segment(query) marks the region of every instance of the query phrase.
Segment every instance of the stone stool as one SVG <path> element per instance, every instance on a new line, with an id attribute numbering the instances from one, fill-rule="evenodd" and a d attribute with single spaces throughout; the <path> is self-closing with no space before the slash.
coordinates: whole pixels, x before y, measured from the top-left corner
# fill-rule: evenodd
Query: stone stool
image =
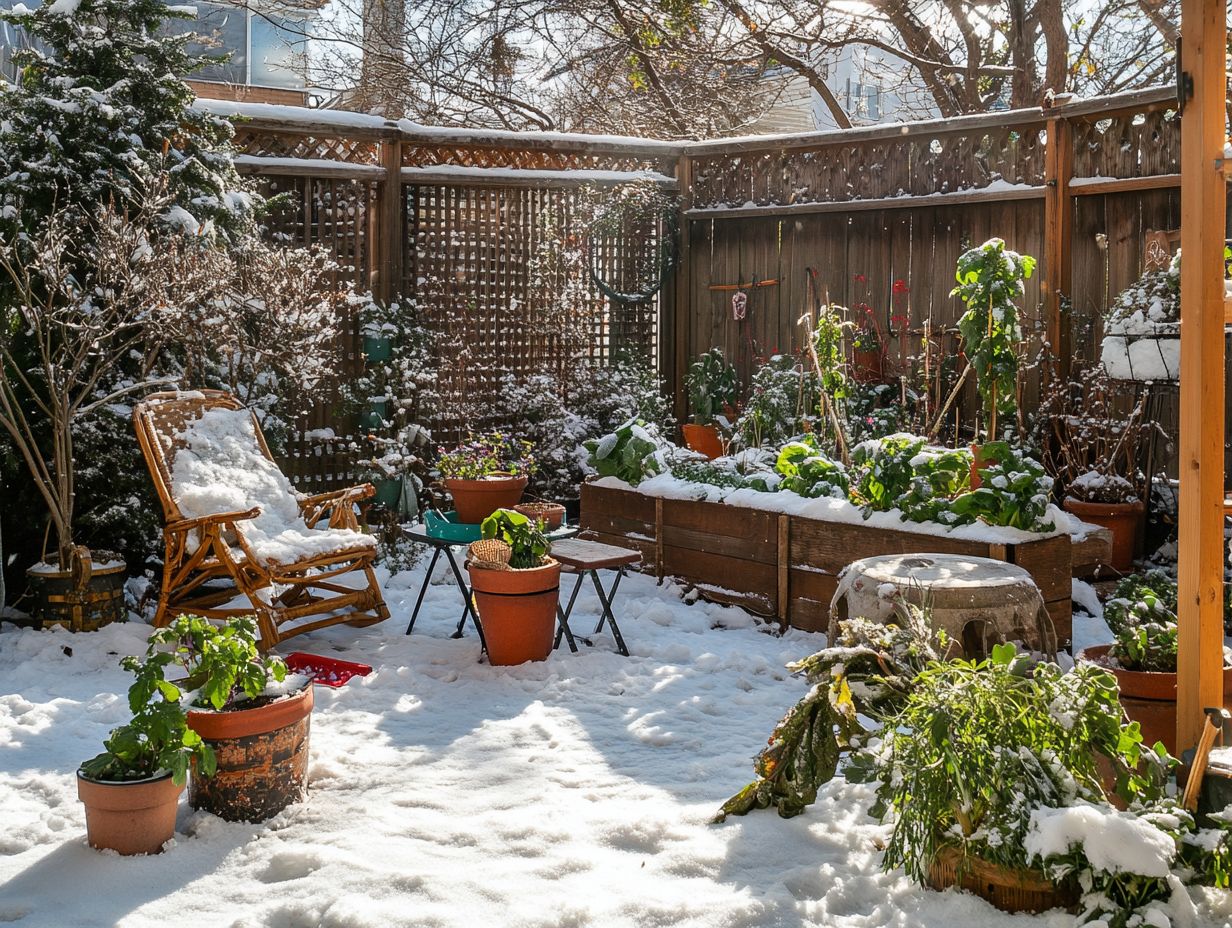
<path id="1" fill-rule="evenodd" d="M 895 603 L 905 603 L 928 609 L 932 628 L 946 632 L 952 642 L 948 656 L 955 656 L 958 649 L 968 659 L 986 656 L 994 644 L 1006 641 L 1022 642 L 1029 649 L 1056 656 L 1056 634 L 1041 594 L 1030 574 L 1020 567 L 993 559 L 942 554 L 907 554 L 865 558 L 849 564 L 840 574 L 838 587 L 830 606 L 829 641 L 837 641 L 838 623 L 852 616 L 888 624 L 895 618 Z"/>

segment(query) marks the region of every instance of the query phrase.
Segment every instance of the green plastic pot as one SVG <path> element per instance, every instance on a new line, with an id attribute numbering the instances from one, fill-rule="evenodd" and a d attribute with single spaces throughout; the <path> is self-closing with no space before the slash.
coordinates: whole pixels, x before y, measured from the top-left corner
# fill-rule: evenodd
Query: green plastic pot
<path id="1" fill-rule="evenodd" d="M 380 362 L 391 359 L 393 347 L 393 339 L 387 336 L 363 336 L 363 348 L 368 362 Z"/>

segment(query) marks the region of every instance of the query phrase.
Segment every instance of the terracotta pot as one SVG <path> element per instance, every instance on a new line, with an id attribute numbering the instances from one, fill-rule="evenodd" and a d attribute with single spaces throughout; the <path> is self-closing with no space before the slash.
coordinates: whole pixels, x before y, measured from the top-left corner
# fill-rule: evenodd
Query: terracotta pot
<path id="1" fill-rule="evenodd" d="M 705 455 L 712 460 L 723 455 L 723 447 L 716 425 L 700 425 L 692 423 L 686 423 L 681 426 L 684 439 L 688 448 Z"/>
<path id="2" fill-rule="evenodd" d="M 986 460 L 983 455 L 983 446 L 974 442 L 969 445 L 972 456 L 972 460 L 970 466 L 970 489 L 973 490 L 979 489 L 982 485 L 981 473 L 985 469 L 993 462 Z"/>
<path id="3" fill-rule="evenodd" d="M 1108 566 L 1121 573 L 1127 573 L 1132 570 L 1137 540 L 1144 518 L 1145 507 L 1142 501 L 1116 504 L 1085 502 L 1067 496 L 1063 503 L 1064 509 L 1080 517 L 1083 521 L 1107 528 L 1112 534 L 1111 556 Z"/>
<path id="4" fill-rule="evenodd" d="M 561 528 L 566 514 L 565 506 L 557 503 L 541 502 L 534 502 L 518 504 L 514 510 L 534 520 L 542 520 L 546 529 L 550 531 Z"/>
<path id="5" fill-rule="evenodd" d="M 122 855 L 151 854 L 161 853 L 165 843 L 173 837 L 179 798 L 185 786 L 175 784 L 170 772 L 150 779 L 126 782 L 113 782 L 90 779 L 78 771 L 77 776 L 79 798 L 85 806 L 88 841 L 91 847 L 101 850 L 112 850 Z"/>
<path id="6" fill-rule="evenodd" d="M 313 688 L 309 683 L 301 693 L 251 709 L 217 712 L 205 710 L 189 710 L 188 726 L 199 734 L 215 751 L 218 769 L 212 778 L 192 774 L 189 796 L 192 807 L 211 812 L 228 821 L 261 822 L 306 797 L 311 709 L 313 705 Z"/>
<path id="7" fill-rule="evenodd" d="M 468 524 L 480 523 L 497 510 L 503 508 L 512 508 L 519 503 L 528 481 L 526 476 L 498 475 L 478 480 L 465 480 L 445 477 L 444 482 L 452 497 L 459 521 Z"/>
<path id="8" fill-rule="evenodd" d="M 852 375 L 855 380 L 862 383 L 872 383 L 884 380 L 884 356 L 880 349 L 869 351 L 853 349 L 852 356 Z"/>
<path id="9" fill-rule="evenodd" d="M 930 887 L 937 890 L 944 890 L 955 886 L 981 897 L 1000 910 L 1008 912 L 1042 912 L 1057 907 L 1070 908 L 1077 904 L 1080 895 L 1075 886 L 1055 883 L 1041 871 L 1033 869 L 1010 869 L 969 854 L 964 862 L 962 852 L 953 845 L 942 845 L 930 865 L 927 882 Z"/>
<path id="10" fill-rule="evenodd" d="M 1140 723 L 1144 744 L 1149 747 L 1160 740 L 1175 757 L 1177 714 L 1176 699 L 1177 673 L 1127 670 L 1114 665 L 1109 653 L 1112 645 L 1099 645 L 1082 650 L 1078 655 L 1078 660 L 1093 664 L 1112 673 L 1116 677 L 1120 691 L 1120 701 L 1130 719 Z M 1232 711 L 1232 668 L 1224 667 L 1224 707 Z"/>
<path id="11" fill-rule="evenodd" d="M 505 666 L 544 660 L 550 655 L 554 643 L 561 568 L 559 563 L 549 558 L 545 566 L 524 570 L 493 570 L 467 565 L 487 647 L 489 660 L 492 665 Z"/>

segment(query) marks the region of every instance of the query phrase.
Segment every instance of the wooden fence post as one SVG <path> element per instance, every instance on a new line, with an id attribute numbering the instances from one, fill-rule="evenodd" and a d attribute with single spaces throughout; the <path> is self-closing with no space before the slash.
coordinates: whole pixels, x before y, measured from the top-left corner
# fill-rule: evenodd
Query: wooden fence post
<path id="1" fill-rule="evenodd" d="M 670 329 L 670 342 L 667 356 L 670 360 L 669 382 L 672 388 L 674 416 L 678 422 L 684 422 L 688 412 L 685 379 L 688 363 L 688 350 L 690 323 L 692 317 L 691 246 L 691 222 L 686 213 L 692 203 L 693 162 L 689 155 L 683 154 L 677 159 L 676 174 L 679 196 L 679 210 L 678 214 L 679 240 L 673 304 L 673 319 Z"/>
<path id="2" fill-rule="evenodd" d="M 1226 75 L 1226 0 L 1182 0 L 1182 80 L 1192 79 L 1192 95 L 1181 115 L 1181 315 L 1185 325 L 1181 325 L 1178 542 L 1178 610 L 1177 753 L 1196 745 L 1203 726 L 1203 709 L 1223 706 L 1223 624 L 1225 380 L 1223 259 L 1226 216 L 1226 181 L 1223 173 Z"/>
<path id="3" fill-rule="evenodd" d="M 379 263 L 377 276 L 379 283 L 378 293 L 385 300 L 391 300 L 401 290 L 404 247 L 403 224 L 404 201 L 401 174 L 402 161 L 401 140 L 397 135 L 381 141 L 381 162 L 385 172 L 378 209 L 379 220 L 377 226 Z"/>
<path id="4" fill-rule="evenodd" d="M 1054 361 L 1047 370 L 1061 379 L 1068 377 L 1072 367 L 1072 340 L 1066 300 L 1072 289 L 1072 255 L 1073 203 L 1069 190 L 1073 164 L 1073 145 L 1071 125 L 1066 118 L 1051 118 L 1047 124 L 1047 146 L 1045 156 L 1045 211 L 1043 275 L 1041 283 L 1043 294 L 1047 336 Z"/>

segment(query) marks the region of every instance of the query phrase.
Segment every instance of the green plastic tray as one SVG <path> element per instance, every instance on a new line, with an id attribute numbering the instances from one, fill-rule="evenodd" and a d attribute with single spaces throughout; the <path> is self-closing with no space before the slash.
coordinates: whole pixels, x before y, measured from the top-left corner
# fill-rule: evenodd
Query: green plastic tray
<path id="1" fill-rule="evenodd" d="M 443 520 L 441 515 L 431 510 L 427 510 L 424 514 L 427 533 L 432 536 L 462 544 L 468 544 L 478 540 L 482 537 L 480 524 L 460 523 L 456 511 L 445 512 Z"/>

